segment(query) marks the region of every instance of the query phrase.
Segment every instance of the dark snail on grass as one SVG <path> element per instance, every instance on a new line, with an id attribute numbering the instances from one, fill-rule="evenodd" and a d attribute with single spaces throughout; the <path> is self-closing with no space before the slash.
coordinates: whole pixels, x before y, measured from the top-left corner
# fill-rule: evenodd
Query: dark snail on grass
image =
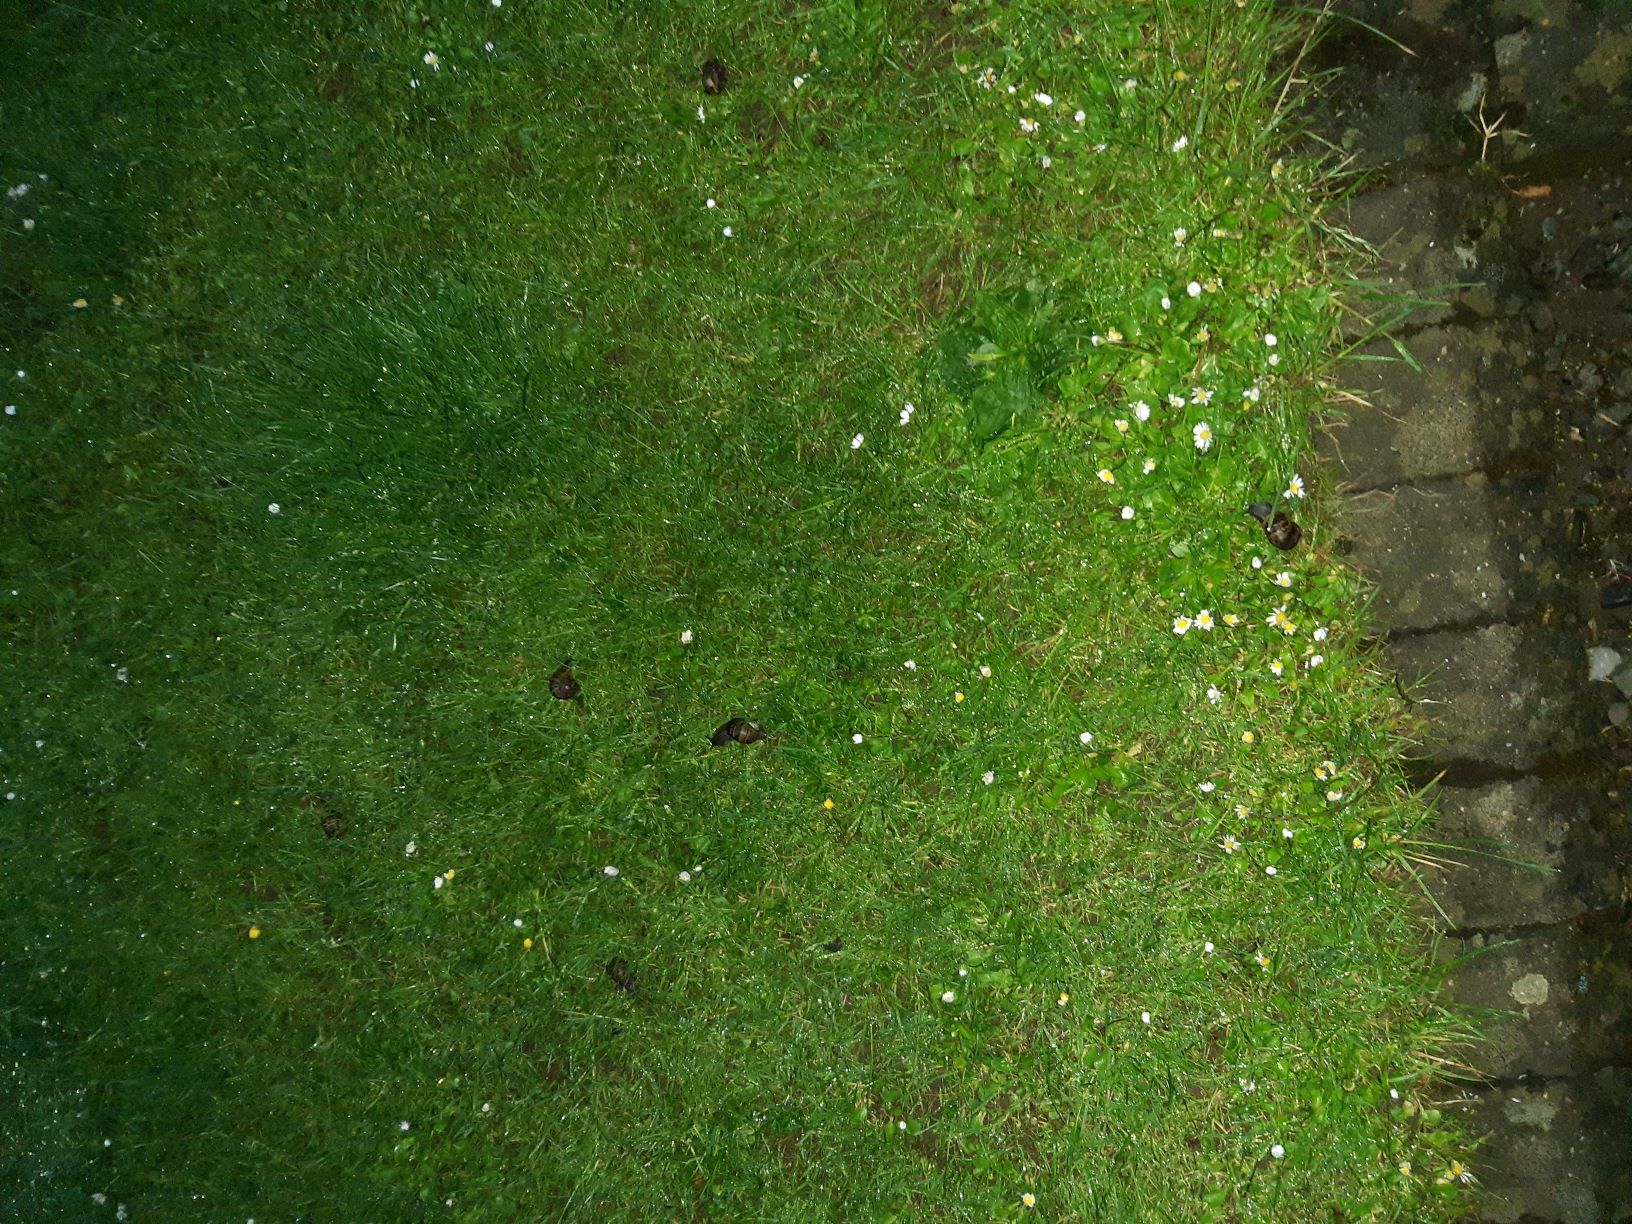
<path id="1" fill-rule="evenodd" d="M 1275 510 L 1268 502 L 1259 502 L 1248 505 L 1246 512 L 1262 523 L 1266 537 L 1272 545 L 1283 551 L 1291 551 L 1302 539 L 1302 529 L 1286 512 Z"/>
<path id="2" fill-rule="evenodd" d="M 549 686 L 552 696 L 563 701 L 580 699 L 582 690 L 571 669 L 571 660 L 568 659 L 549 677 Z"/>
<path id="3" fill-rule="evenodd" d="M 729 743 L 751 744 L 763 738 L 763 731 L 757 723 L 740 717 L 733 718 L 714 731 L 710 738 L 711 745 L 722 746 Z"/>

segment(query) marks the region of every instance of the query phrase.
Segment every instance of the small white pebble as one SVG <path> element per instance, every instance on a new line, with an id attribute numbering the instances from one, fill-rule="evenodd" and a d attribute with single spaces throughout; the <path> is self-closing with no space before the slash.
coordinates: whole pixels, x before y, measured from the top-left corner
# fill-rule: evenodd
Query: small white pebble
<path id="1" fill-rule="evenodd" d="M 603 868 L 603 874 L 609 877 L 616 877 L 620 874 L 619 870 L 616 866 L 608 865 Z"/>
<path id="2" fill-rule="evenodd" d="M 856 733 L 851 736 L 853 744 L 859 745 L 864 742 L 864 736 L 860 733 Z"/>
<path id="3" fill-rule="evenodd" d="M 677 879 L 681 883 L 688 883 L 691 881 L 692 877 L 690 872 L 683 870 L 678 873 Z"/>
<path id="4" fill-rule="evenodd" d="M 416 842 L 411 840 L 407 844 L 405 848 L 405 856 L 412 858 L 417 852 L 417 846 Z"/>
<path id="5" fill-rule="evenodd" d="M 523 920 L 519 918 L 513 919 L 513 927 L 520 929 L 523 925 Z"/>
<path id="6" fill-rule="evenodd" d="M 705 206 L 708 209 L 713 209 L 717 207 L 717 201 L 711 197 L 706 199 Z"/>
<path id="7" fill-rule="evenodd" d="M 982 664 L 979 669 L 979 673 L 982 678 L 990 678 L 992 675 L 992 670 L 990 666 Z"/>
<path id="8" fill-rule="evenodd" d="M 733 226 L 727 225 L 722 228 L 722 233 L 725 237 L 729 238 L 733 236 Z"/>
<path id="9" fill-rule="evenodd" d="M 15 404 L 11 404 L 6 406 L 4 410 L 6 415 L 11 416 L 15 416 L 17 412 L 17 408 Z"/>
<path id="10" fill-rule="evenodd" d="M 269 514 L 276 515 L 281 514 L 281 504 L 274 502 L 268 504 L 267 509 Z"/>
<path id="11" fill-rule="evenodd" d="M 1094 738 L 1092 733 L 1088 731 L 1082 731 L 1078 737 L 1081 744 L 1085 746 L 1091 744 Z"/>

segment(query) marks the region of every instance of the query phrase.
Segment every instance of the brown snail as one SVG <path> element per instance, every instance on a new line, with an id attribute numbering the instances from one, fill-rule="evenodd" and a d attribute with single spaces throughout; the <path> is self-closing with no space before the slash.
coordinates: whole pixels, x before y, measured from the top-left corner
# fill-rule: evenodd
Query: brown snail
<path id="1" fill-rule="evenodd" d="M 638 992 L 638 984 L 635 972 L 625 959 L 615 956 L 605 964 L 605 971 L 608 977 L 617 988 L 625 993 L 634 994 Z"/>
<path id="2" fill-rule="evenodd" d="M 571 660 L 567 659 L 549 678 L 549 686 L 552 696 L 563 701 L 580 699 L 582 690 L 571 669 Z"/>
<path id="3" fill-rule="evenodd" d="M 1248 506 L 1246 512 L 1261 523 L 1266 537 L 1273 546 L 1283 551 L 1291 551 L 1302 539 L 1302 528 L 1284 511 L 1275 510 L 1268 502 L 1258 502 Z"/>
<path id="4" fill-rule="evenodd" d="M 723 63 L 717 58 L 710 57 L 702 66 L 703 89 L 706 94 L 712 96 L 722 93 L 728 84 L 730 74 Z"/>
<path id="5" fill-rule="evenodd" d="M 738 717 L 731 719 L 714 731 L 710 738 L 711 745 L 718 747 L 733 742 L 744 744 L 751 744 L 763 738 L 763 732 L 759 725 L 747 719 Z"/>

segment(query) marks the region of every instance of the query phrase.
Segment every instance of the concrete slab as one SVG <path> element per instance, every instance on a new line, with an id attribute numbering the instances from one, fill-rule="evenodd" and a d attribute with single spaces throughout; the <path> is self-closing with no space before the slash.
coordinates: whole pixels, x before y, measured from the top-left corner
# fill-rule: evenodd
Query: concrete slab
<path id="1" fill-rule="evenodd" d="M 1316 444 L 1323 461 L 1354 489 L 1376 488 L 1422 479 L 1510 469 L 1545 449 L 1556 431 L 1553 413 L 1538 400 L 1536 379 L 1524 369 L 1532 357 L 1527 325 L 1509 319 L 1478 328 L 1428 328 L 1401 342 L 1421 369 L 1406 364 L 1389 341 L 1375 342 L 1338 368 L 1338 377 L 1363 401 L 1329 417 L 1316 432 Z"/>
<path id="2" fill-rule="evenodd" d="M 1427 757 L 1438 762 L 1468 761 L 1518 771 L 1529 771 L 1546 759 L 1567 757 L 1596 743 L 1591 703 L 1584 699 L 1586 665 L 1578 635 L 1548 628 L 1499 624 L 1475 630 L 1437 632 L 1393 642 L 1385 652 L 1426 720 Z"/>
<path id="3" fill-rule="evenodd" d="M 1362 240 L 1376 250 L 1376 259 L 1364 274 L 1363 283 L 1344 298 L 1357 313 L 1344 318 L 1344 334 L 1351 342 L 1368 335 L 1367 319 L 1400 318 L 1403 307 L 1417 304 L 1401 325 L 1413 328 L 1443 325 L 1454 318 L 1470 322 L 1495 315 L 1520 313 L 1531 295 L 1512 292 L 1529 260 L 1516 257 L 1509 218 L 1510 197 L 1491 181 L 1459 171 L 1414 178 L 1357 193 L 1330 209 L 1325 220 L 1336 230 Z"/>
<path id="4" fill-rule="evenodd" d="M 1632 984 L 1623 951 L 1632 931 L 1624 921 L 1587 928 L 1564 926 L 1523 938 L 1490 943 L 1480 935 L 1459 942 L 1463 951 L 1476 954 L 1450 968 L 1444 996 L 1448 1002 L 1489 1012 L 1483 1022 L 1484 1041 L 1464 1053 L 1476 1071 L 1492 1079 L 1511 1080 L 1526 1076 L 1562 1077 L 1625 1064 L 1632 1049 Z"/>
<path id="5" fill-rule="evenodd" d="M 1579 1078 L 1493 1087 L 1469 1093 L 1463 1107 L 1474 1131 L 1489 1134 L 1489 1141 L 1471 1161 L 1483 1191 L 1474 1220 L 1488 1224 L 1521 1224 L 1553 1220 L 1565 1224 L 1596 1224 L 1632 1216 L 1632 1125 L 1628 1125 L 1626 1102 L 1632 1099 L 1632 1070 L 1613 1068 Z"/>
<path id="6" fill-rule="evenodd" d="M 1431 852 L 1440 862 L 1420 869 L 1432 901 L 1431 920 L 1442 929 L 1462 932 L 1506 930 L 1567 920 L 1588 911 L 1605 909 L 1621 902 L 1616 840 L 1592 790 L 1577 783 L 1528 778 L 1477 788 L 1441 787 L 1437 792 L 1438 819 L 1428 838 L 1440 846 Z"/>
<path id="7" fill-rule="evenodd" d="M 1567 541 L 1564 517 L 1541 490 L 1524 485 L 1494 485 L 1478 476 L 1465 480 L 1436 481 L 1344 498 L 1337 509 L 1340 531 L 1355 544 L 1351 560 L 1378 584 L 1373 618 L 1384 631 L 1433 629 L 1501 619 L 1554 606 L 1574 606 L 1575 593 L 1564 576 Z"/>

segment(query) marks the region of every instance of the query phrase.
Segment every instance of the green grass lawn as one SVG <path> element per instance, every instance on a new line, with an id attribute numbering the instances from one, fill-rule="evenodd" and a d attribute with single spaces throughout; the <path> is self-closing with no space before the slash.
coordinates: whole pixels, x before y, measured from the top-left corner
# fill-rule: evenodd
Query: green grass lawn
<path id="1" fill-rule="evenodd" d="M 26 6 L 3 23 L 0 371 L 0 618 L 10 679 L 0 721 L 4 869 L 0 1204 L 18 1219 L 289 1220 L 729 1219 L 1430 1220 L 1458 1213 L 1466 1142 L 1433 1107 L 1430 1075 L 1457 1025 L 1426 1002 L 1432 984 L 1410 903 L 1412 838 L 1425 813 L 1398 778 L 1401 712 L 1365 641 L 1364 590 L 1332 555 L 1307 450 L 1306 416 L 1327 395 L 1341 273 L 1311 217 L 1317 170 L 1288 158 L 1281 81 L 1309 26 L 1266 3 L 1048 4 L 454 3 L 189 3 Z M 1242 507 L 1262 498 L 1298 516 L 1305 542 L 1279 554 Z M 729 717 L 757 720 L 760 743 L 709 745 Z M 552 697 L 550 677 L 570 657 L 581 699 Z M 701 88 L 711 55 L 729 72 L 723 93 Z"/>

